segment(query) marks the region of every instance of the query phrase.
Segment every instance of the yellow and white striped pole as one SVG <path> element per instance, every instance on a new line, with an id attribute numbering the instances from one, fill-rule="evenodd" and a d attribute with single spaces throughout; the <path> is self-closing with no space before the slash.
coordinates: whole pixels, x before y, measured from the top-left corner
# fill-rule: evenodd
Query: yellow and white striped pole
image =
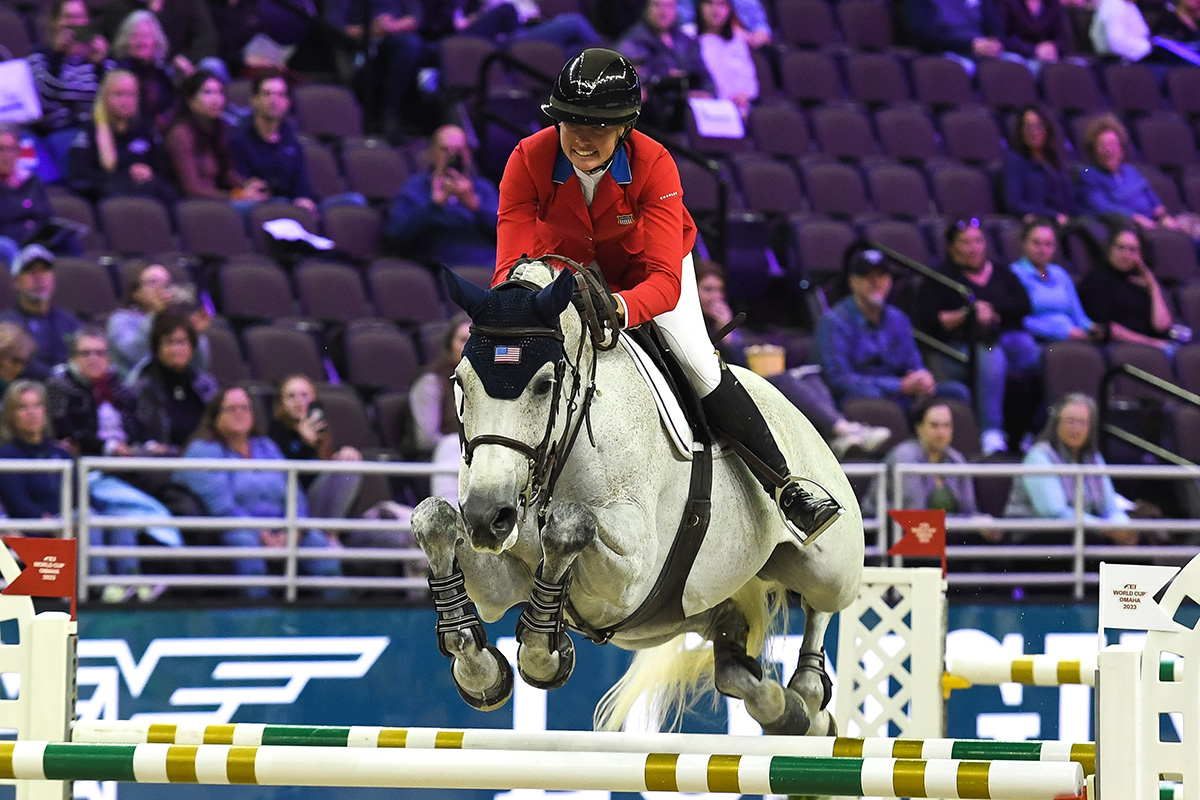
<path id="1" fill-rule="evenodd" d="M 1013 683 L 1035 686 L 1085 685 L 1094 686 L 1097 667 L 1097 654 L 1090 654 L 1077 659 L 1063 659 L 1046 655 L 1027 655 L 1016 657 L 953 656 L 947 659 L 946 681 L 950 688 L 965 688 L 971 685 L 995 685 Z M 1184 662 L 1178 658 L 1163 657 L 1159 663 L 1160 681 L 1171 682 L 1180 680 Z"/>

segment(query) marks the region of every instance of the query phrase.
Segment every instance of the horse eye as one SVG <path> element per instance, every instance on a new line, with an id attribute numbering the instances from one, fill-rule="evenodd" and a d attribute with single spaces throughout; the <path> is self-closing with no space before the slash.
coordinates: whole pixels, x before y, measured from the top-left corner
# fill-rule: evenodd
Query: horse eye
<path id="1" fill-rule="evenodd" d="M 551 390 L 553 386 L 553 379 L 549 378 L 543 378 L 537 382 L 534 388 L 535 394 L 540 395 L 548 394 Z"/>

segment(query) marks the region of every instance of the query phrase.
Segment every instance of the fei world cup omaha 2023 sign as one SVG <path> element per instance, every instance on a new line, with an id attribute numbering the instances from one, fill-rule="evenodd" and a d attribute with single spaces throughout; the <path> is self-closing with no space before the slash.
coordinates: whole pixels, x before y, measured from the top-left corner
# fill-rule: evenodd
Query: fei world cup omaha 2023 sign
<path id="1" fill-rule="evenodd" d="M 253 609 L 94 611 L 80 615 L 78 714 L 85 719 L 150 719 L 157 721 L 243 722 L 448 728 L 481 727 L 532 730 L 590 729 L 593 708 L 603 693 L 624 671 L 630 654 L 612 647 L 577 641 L 577 669 L 566 686 L 548 694 L 517 681 L 513 700 L 502 709 L 488 714 L 472 711 L 461 701 L 451 681 L 449 665 L 436 649 L 431 609 Z M 949 703 L 949 737 L 971 738 L 1091 740 L 1091 688 L 1080 686 L 1044 688 L 1011 685 L 955 691 Z M 1096 606 L 952 606 L 948 654 L 1009 655 L 1044 653 L 1066 658 L 1097 651 Z M 168 790 L 173 800 L 346 800 L 348 789 L 172 785 L 169 790 L 151 785 L 78 783 L 75 796 L 92 800 L 162 800 Z M 738 702 L 725 702 L 693 712 L 684 722 L 685 731 L 751 734 L 759 730 Z M 449 800 L 534 800 L 609 800 L 608 792 L 554 793 L 523 790 L 515 792 L 441 791 L 435 796 Z M 796 662 L 803 619 L 798 611 L 792 615 L 789 634 L 773 642 L 772 656 L 788 671 Z M 516 643 L 510 638 L 518 614 L 514 611 L 488 631 L 508 657 L 515 658 Z M 428 790 L 388 792 L 389 799 L 429 800 Z M 827 642 L 834 648 L 838 637 L 831 630 Z M 367 798 L 370 790 L 348 790 Z M 17 687 L 4 685 L 7 696 Z"/>

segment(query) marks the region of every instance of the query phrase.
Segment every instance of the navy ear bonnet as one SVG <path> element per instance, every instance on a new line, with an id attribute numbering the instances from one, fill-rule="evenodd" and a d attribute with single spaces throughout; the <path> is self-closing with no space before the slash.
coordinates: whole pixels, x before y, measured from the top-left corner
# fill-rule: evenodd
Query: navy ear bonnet
<path id="1" fill-rule="evenodd" d="M 570 302 L 574 281 L 569 271 L 565 271 L 555 281 L 538 292 L 521 283 L 503 283 L 490 290 L 483 289 L 447 271 L 447 283 L 451 297 L 472 319 L 472 332 L 465 345 L 463 353 L 479 377 L 488 396 L 495 399 L 510 400 L 520 396 L 540 368 L 548 362 L 556 362 L 563 357 L 563 342 L 552 334 L 560 327 L 558 317 Z M 514 336 L 488 329 L 526 329 L 514 331 Z M 545 333 L 532 332 L 528 329 L 544 329 Z"/>

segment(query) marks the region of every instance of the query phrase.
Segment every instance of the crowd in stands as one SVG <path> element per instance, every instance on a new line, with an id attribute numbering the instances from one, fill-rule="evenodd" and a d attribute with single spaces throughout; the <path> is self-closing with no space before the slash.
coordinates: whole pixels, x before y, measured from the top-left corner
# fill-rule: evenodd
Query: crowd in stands
<path id="1" fill-rule="evenodd" d="M 1200 359 L 1184 356 L 1200 313 L 1200 158 L 1200 0 L 370 0 L 104 0 L 59 0 L 0 8 L 0 55 L 26 59 L 42 113 L 22 126 L 0 122 L 0 260 L 12 279 L 0 292 L 0 457 L 49 459 L 87 455 L 360 461 L 385 455 L 455 464 L 459 451 L 449 375 L 461 355 L 467 321 L 452 316 L 435 265 L 487 282 L 494 266 L 499 175 L 516 135 L 484 114 L 509 114 L 508 129 L 535 131 L 547 85 L 514 62 L 548 76 L 586 46 L 611 46 L 635 61 L 643 81 L 644 124 L 680 152 L 685 201 L 701 225 L 701 256 L 719 252 L 715 179 L 696 163 L 715 159 L 730 190 L 730 216 L 765 221 L 752 266 L 697 259 L 701 301 L 713 334 L 746 308 L 750 325 L 715 343 L 728 363 L 748 364 L 757 345 L 782 345 L 785 362 L 765 371 L 845 460 L 958 464 L 986 457 L 1036 464 L 1102 463 L 1096 388 L 1055 374 L 1069 348 L 1092 347 L 1104 364 L 1133 356 L 1121 346 L 1140 345 L 1161 355 L 1161 377 L 1197 390 Z M 97 473 L 88 495 L 103 513 L 282 517 L 286 482 L 278 472 Z M 1046 476 L 1017 478 L 1005 508 L 983 509 L 968 478 L 925 476 L 904 481 L 904 504 L 962 515 L 1070 516 L 1073 483 Z M 378 500 L 416 501 L 429 483 L 375 490 L 363 475 L 302 474 L 301 515 L 357 516 Z M 58 514 L 58 475 L 0 473 L 0 502 L 10 518 Z M 1088 518 L 1121 521 L 1133 506 L 1105 478 L 1086 481 Z M 207 540 L 191 531 L 94 530 L 92 542 L 181 544 Z M 742 137 L 704 130 L 696 101 L 724 101 L 745 128 Z M 279 543 L 278 529 L 224 531 L 211 541 L 230 545 Z M 753 313 L 776 288 L 789 304 L 765 326 Z M 103 600 L 154 599 L 158 589 L 108 586 Z M 94 560 L 92 573 L 136 574 L 137 559 Z M 342 546 L 351 536 L 307 529 L 303 546 Z M 306 574 L 339 575 L 337 559 L 303 559 Z M 480 96 L 479 67 L 492 52 L 508 55 L 488 68 L 492 94 Z M 921 281 L 892 250 L 937 270 Z M 262 575 L 267 562 L 238 559 L 239 574 Z M 434 477 L 432 491 L 453 497 L 454 478 Z M 286 234 L 262 226 L 275 219 L 298 223 Z M 1133 544 L 1138 536 L 1119 530 L 1108 539 Z M 1172 448 L 1170 424 L 1156 433 Z"/>

